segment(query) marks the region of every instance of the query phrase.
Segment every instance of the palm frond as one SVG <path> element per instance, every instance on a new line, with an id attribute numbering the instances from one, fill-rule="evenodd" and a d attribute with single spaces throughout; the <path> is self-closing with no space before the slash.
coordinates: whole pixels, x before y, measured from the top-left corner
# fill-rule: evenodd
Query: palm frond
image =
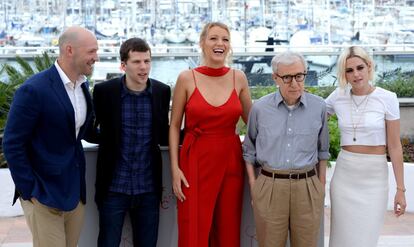
<path id="1" fill-rule="evenodd" d="M 19 56 L 16 56 L 16 61 L 19 65 L 24 76 L 28 77 L 29 76 L 34 74 L 35 73 L 33 69 L 28 61 Z"/>
<path id="2" fill-rule="evenodd" d="M 19 56 L 16 56 L 17 65 L 4 64 L 1 67 L 0 74 L 6 73 L 7 77 L 6 82 L 0 81 L 0 129 L 3 128 L 6 121 L 7 116 L 15 92 L 20 85 L 24 83 L 27 79 L 33 75 L 50 67 L 53 63 L 53 62 L 49 55 L 45 52 L 40 56 L 36 56 L 34 59 L 34 66 L 32 67 L 30 61 L 24 59 Z"/>
<path id="3" fill-rule="evenodd" d="M 28 77 L 28 76 L 21 72 L 16 68 L 8 64 L 6 64 L 4 65 L 6 74 L 7 74 L 9 83 L 16 85 L 23 83 Z"/>
<path id="4" fill-rule="evenodd" d="M 5 69 L 5 64 L 3 64 L 0 69 L 0 75 L 4 73 Z"/>
<path id="5" fill-rule="evenodd" d="M 43 57 L 35 57 L 35 67 L 37 71 L 35 71 L 30 64 L 29 61 L 24 59 L 19 56 L 16 56 L 16 61 L 18 64 L 17 66 L 13 66 L 7 63 L 2 65 L 0 69 L 0 74 L 6 73 L 7 77 L 6 81 L 0 81 L 0 135 L 2 134 L 4 126 L 5 126 L 8 112 L 9 112 L 12 100 L 15 92 L 20 85 L 31 76 L 36 73 L 49 67 L 53 63 L 47 53 L 43 53 Z M 6 167 L 7 165 L 3 154 L 0 146 L 0 167 Z"/>
<path id="6" fill-rule="evenodd" d="M 38 72 L 42 71 L 50 67 L 53 63 L 52 59 L 50 57 L 47 52 L 43 52 L 42 55 L 43 56 L 36 56 L 34 59 L 34 64 L 37 71 Z"/>
<path id="7" fill-rule="evenodd" d="M 4 127 L 5 120 L 10 109 L 10 107 L 15 90 L 14 86 L 8 83 L 7 83 L 0 81 L 0 92 L 2 92 L 0 95 L 0 128 Z"/>
<path id="8" fill-rule="evenodd" d="M 6 73 L 8 77 L 9 82 L 11 82 L 15 81 L 17 77 L 22 76 L 22 75 L 19 70 L 15 67 L 8 64 L 5 64 L 4 67 Z"/>

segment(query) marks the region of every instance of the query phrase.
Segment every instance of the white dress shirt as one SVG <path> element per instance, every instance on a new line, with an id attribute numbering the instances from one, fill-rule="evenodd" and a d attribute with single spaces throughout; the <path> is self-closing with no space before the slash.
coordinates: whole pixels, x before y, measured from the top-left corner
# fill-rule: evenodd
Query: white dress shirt
<path id="1" fill-rule="evenodd" d="M 74 82 L 72 82 L 61 68 L 56 59 L 55 64 L 60 77 L 64 85 L 66 91 L 72 104 L 74 110 L 75 126 L 76 133 L 75 134 L 77 138 L 80 129 L 83 125 L 86 119 L 87 110 L 87 106 L 85 96 L 81 87 L 82 83 L 86 83 L 86 76 L 82 75 Z"/>

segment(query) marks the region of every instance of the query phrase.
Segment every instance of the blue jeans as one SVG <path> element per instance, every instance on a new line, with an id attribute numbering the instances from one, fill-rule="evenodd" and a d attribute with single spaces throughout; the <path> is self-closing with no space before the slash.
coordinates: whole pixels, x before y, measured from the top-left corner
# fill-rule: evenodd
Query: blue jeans
<path id="1" fill-rule="evenodd" d="M 159 198 L 157 193 L 147 193 L 136 195 L 128 195 L 120 193 L 109 192 L 108 196 L 103 201 L 98 207 L 99 213 L 99 226 L 98 247 L 119 247 L 121 239 L 122 229 L 124 222 L 125 215 L 128 211 L 129 213 L 132 225 L 134 247 L 142 246 L 147 247 L 155 247 L 157 242 L 158 235 L 159 213 Z"/>

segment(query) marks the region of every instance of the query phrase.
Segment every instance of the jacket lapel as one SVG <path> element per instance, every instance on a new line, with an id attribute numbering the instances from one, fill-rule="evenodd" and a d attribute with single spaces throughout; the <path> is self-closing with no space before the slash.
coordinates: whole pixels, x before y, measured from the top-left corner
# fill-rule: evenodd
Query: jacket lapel
<path id="1" fill-rule="evenodd" d="M 92 102 L 88 87 L 89 85 L 88 81 L 84 82 L 86 83 L 82 83 L 81 87 L 84 95 L 85 97 L 87 108 L 87 115 L 86 119 L 88 119 L 90 116 L 92 112 Z"/>
<path id="2" fill-rule="evenodd" d="M 153 132 L 152 130 L 154 140 L 155 140 L 159 139 L 157 138 L 158 132 L 156 131 L 154 131 L 159 129 L 159 125 L 158 127 L 160 121 L 159 117 L 160 111 L 160 96 L 158 88 L 156 83 L 151 82 L 152 90 L 151 96 L 152 104 L 152 126 Z"/>
<path id="3" fill-rule="evenodd" d="M 73 132 L 71 133 L 75 133 L 75 125 L 74 110 L 67 93 L 63 83 L 55 66 L 54 64 L 50 69 L 51 86 L 53 90 L 57 96 L 58 99 L 62 105 L 65 111 L 65 113 L 69 121 L 71 128 L 73 128 Z"/>
<path id="4" fill-rule="evenodd" d="M 93 114 L 92 108 L 93 109 L 91 96 L 90 95 L 88 87 L 89 84 L 87 80 L 86 82 L 81 84 L 81 86 L 83 93 L 84 94 L 87 108 L 87 112 L 84 125 L 81 128 L 78 135 L 78 140 L 83 138 L 84 134 L 84 132 L 88 126 L 91 122 Z"/>
<path id="5" fill-rule="evenodd" d="M 111 102 L 112 102 L 109 109 L 112 111 L 113 115 L 114 125 L 115 127 L 114 132 L 116 139 L 117 143 L 116 144 L 117 147 L 120 147 L 121 143 L 121 130 L 122 126 L 121 107 L 121 96 L 122 84 L 125 79 L 125 75 L 118 80 L 114 83 L 113 92 L 111 92 L 112 99 Z"/>

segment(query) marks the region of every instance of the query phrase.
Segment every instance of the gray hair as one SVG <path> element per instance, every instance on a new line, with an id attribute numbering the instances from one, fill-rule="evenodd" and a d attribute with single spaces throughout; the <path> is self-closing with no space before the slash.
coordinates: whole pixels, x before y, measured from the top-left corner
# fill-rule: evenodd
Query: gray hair
<path id="1" fill-rule="evenodd" d="M 302 54 L 292 51 L 285 51 L 274 56 L 271 62 L 272 69 L 273 73 L 277 73 L 278 71 L 279 64 L 287 65 L 291 65 L 299 61 L 303 64 L 303 65 L 306 71 L 308 67 L 308 66 L 307 62 Z"/>

